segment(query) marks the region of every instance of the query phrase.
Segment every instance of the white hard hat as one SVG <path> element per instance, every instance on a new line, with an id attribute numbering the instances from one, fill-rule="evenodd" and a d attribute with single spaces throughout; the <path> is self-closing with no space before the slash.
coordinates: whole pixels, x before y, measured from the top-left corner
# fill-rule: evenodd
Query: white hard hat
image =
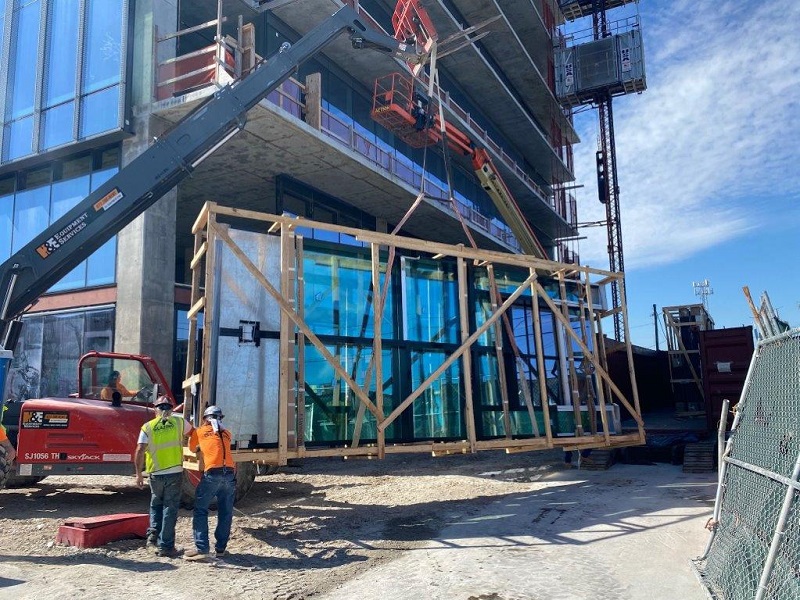
<path id="1" fill-rule="evenodd" d="M 203 414 L 204 418 L 207 417 L 214 417 L 220 419 L 224 417 L 221 408 L 215 405 L 211 405 L 213 406 L 208 406 L 205 410 Z"/>

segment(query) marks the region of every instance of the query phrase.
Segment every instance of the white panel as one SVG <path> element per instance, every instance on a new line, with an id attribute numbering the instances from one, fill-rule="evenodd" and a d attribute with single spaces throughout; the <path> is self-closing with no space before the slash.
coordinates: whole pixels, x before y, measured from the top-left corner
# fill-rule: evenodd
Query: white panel
<path id="1" fill-rule="evenodd" d="M 232 432 L 241 449 L 253 444 L 276 443 L 278 435 L 279 344 L 277 339 L 261 339 L 258 346 L 252 343 L 240 343 L 238 337 L 220 335 L 218 339 L 216 374 L 216 402 L 225 415 L 224 423 Z M 280 332 L 280 307 L 256 279 L 227 247 L 223 246 L 220 256 L 220 287 L 217 299 L 219 306 L 218 328 L 239 330 L 240 321 L 257 321 L 261 331 Z M 231 229 L 229 235 L 274 287 L 280 291 L 280 239 L 275 236 Z"/>

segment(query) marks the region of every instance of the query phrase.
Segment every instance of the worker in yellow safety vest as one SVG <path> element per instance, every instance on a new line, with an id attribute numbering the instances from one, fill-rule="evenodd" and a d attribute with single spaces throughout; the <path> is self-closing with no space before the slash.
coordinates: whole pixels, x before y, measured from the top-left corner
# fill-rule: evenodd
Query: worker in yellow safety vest
<path id="1" fill-rule="evenodd" d="M 167 397 L 161 396 L 155 406 L 157 416 L 143 425 L 140 432 L 134 458 L 137 485 L 140 489 L 144 487 L 143 467 L 148 474 L 151 492 L 150 511 L 150 523 L 147 533 L 147 545 L 154 547 L 157 556 L 178 557 L 182 551 L 175 547 L 175 528 L 180 504 L 183 475 L 183 448 L 185 440 L 191 433 L 193 429 L 192 425 L 183 418 L 172 414 L 173 406 Z"/>

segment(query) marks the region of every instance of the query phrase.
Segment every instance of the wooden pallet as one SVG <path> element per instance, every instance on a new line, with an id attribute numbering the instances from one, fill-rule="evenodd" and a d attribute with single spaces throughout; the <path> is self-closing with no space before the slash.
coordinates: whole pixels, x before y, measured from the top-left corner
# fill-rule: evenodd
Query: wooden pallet
<path id="1" fill-rule="evenodd" d="M 715 469 L 716 441 L 701 441 L 687 444 L 684 451 L 683 472 L 692 473 L 704 473 L 713 472 Z"/>
<path id="2" fill-rule="evenodd" d="M 615 455 L 616 449 L 612 448 L 598 448 L 592 450 L 591 454 L 587 457 L 581 457 L 579 460 L 579 469 L 586 470 L 600 471 L 607 470 L 615 463 Z"/>

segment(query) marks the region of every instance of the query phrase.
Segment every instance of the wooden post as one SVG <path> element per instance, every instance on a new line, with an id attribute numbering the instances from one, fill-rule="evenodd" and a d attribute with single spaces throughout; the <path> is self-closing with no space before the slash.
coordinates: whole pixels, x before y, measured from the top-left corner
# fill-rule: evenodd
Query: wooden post
<path id="1" fill-rule="evenodd" d="M 629 325 L 627 311 L 625 284 L 624 278 L 620 275 L 619 286 L 625 340 L 630 380 L 633 398 L 633 403 L 635 410 L 635 415 L 639 416 L 637 420 L 638 430 L 640 436 L 643 442 L 645 437 L 644 424 L 641 416 L 637 385 L 634 368 L 633 357 L 630 339 Z"/>
<path id="2" fill-rule="evenodd" d="M 292 431 L 289 426 L 289 418 L 296 422 L 296 398 L 293 391 L 296 373 L 295 366 L 295 334 L 294 327 L 286 313 L 281 311 L 280 318 L 279 364 L 278 416 L 278 459 L 279 465 L 285 465 L 287 461 L 287 450 L 290 442 L 289 438 Z M 296 274 L 294 247 L 294 233 L 287 228 L 281 228 L 280 235 L 280 258 L 281 270 L 280 283 L 281 287 L 280 292 L 288 305 L 293 305 L 295 296 L 292 292 L 292 288 Z M 294 431 L 294 443 L 292 447 L 296 447 L 296 431 Z"/>
<path id="3" fill-rule="evenodd" d="M 570 384 L 570 391 L 575 422 L 575 435 L 579 437 L 584 435 L 584 431 L 582 421 L 580 396 L 578 388 L 577 376 L 574 363 L 574 354 L 570 337 L 570 333 L 574 338 L 574 332 L 572 329 L 567 302 L 565 283 L 563 271 L 559 271 L 558 275 L 561 305 L 561 311 L 564 318 L 562 324 L 567 334 L 565 337 L 566 342 L 568 376 Z"/>
<path id="4" fill-rule="evenodd" d="M 585 287 L 585 298 L 589 314 L 589 332 L 594 342 L 595 353 L 599 353 L 600 344 L 595 327 L 595 312 L 593 306 L 593 301 L 589 271 L 584 271 Z M 610 443 L 610 437 L 608 419 L 605 401 L 605 396 L 603 392 L 603 387 L 593 374 L 587 373 L 587 385 L 593 390 L 593 382 L 597 382 L 597 397 L 600 410 L 601 421 L 604 431 L 604 437 L 608 446 Z"/>
<path id="5" fill-rule="evenodd" d="M 512 435 L 509 408 L 509 403 L 506 373 L 503 354 L 502 341 L 502 326 L 500 320 L 496 320 L 494 327 L 494 342 L 498 373 L 498 385 L 500 389 L 505 437 L 509 440 Z M 499 295 L 494 274 L 494 269 L 492 264 L 486 265 L 489 282 L 490 304 L 492 313 L 496 312 L 499 299 Z"/>
<path id="6" fill-rule="evenodd" d="M 304 119 L 307 124 L 317 130 L 321 130 L 322 110 L 321 73 L 312 73 L 306 77 L 305 84 L 305 96 Z"/>
<path id="7" fill-rule="evenodd" d="M 471 453 L 476 452 L 476 438 L 471 361 L 471 351 L 466 351 L 462 356 L 463 381 L 465 394 L 465 410 L 464 415 L 466 431 Z M 457 262 L 458 295 L 461 341 L 463 346 L 467 341 L 469 334 L 469 295 L 467 281 L 467 271 L 465 259 L 458 257 Z"/>
<path id="8" fill-rule="evenodd" d="M 301 332 L 297 333 L 297 348 L 298 360 L 296 381 L 297 415 L 296 426 L 298 447 L 305 447 L 305 430 L 306 424 L 305 401 L 305 335 Z M 305 301 L 304 262 L 304 238 L 298 234 L 296 238 L 297 282 L 297 312 L 301 320 L 305 321 Z"/>
<path id="9" fill-rule="evenodd" d="M 543 420 L 545 428 L 545 434 L 548 448 L 553 448 L 552 428 L 549 409 L 549 400 L 547 391 L 546 372 L 540 315 L 538 296 L 538 290 L 534 280 L 531 284 L 531 292 L 534 326 L 536 353 L 540 398 L 543 414 Z M 531 276 L 536 276 L 536 272 L 532 267 L 529 271 Z"/>
<path id="10" fill-rule="evenodd" d="M 373 303 L 373 362 L 375 366 L 375 378 L 376 384 L 375 401 L 378 412 L 382 415 L 384 414 L 383 402 L 382 333 L 383 304 L 381 295 L 380 274 L 380 245 L 376 243 L 371 244 L 372 271 Z M 377 420 L 376 426 L 377 432 L 378 456 L 382 459 L 385 455 L 385 430 L 377 429 L 377 426 L 383 418 Z M 368 368 L 367 379 L 364 386 L 369 388 L 372 370 Z"/>

